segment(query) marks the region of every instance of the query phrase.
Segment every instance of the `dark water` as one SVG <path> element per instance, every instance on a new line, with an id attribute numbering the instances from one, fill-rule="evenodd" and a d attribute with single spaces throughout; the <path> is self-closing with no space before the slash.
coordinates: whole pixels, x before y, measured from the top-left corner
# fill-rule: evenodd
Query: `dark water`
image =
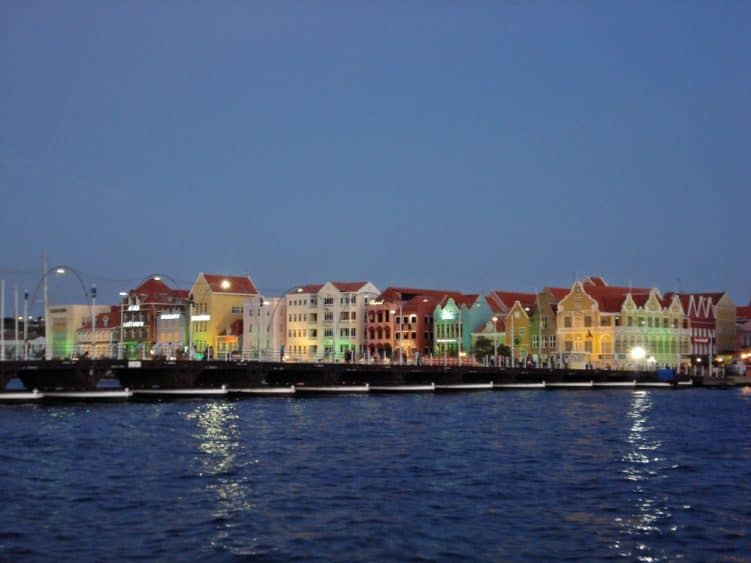
<path id="1" fill-rule="evenodd" d="M 11 560 L 63 559 L 72 560 L 233 560 L 244 556 L 284 560 L 527 560 L 531 559 L 748 560 L 751 554 L 751 395 L 739 391 L 651 391 L 495 392 L 459 394 L 201 401 L 71 406 L 0 406 L 0 558 Z"/>

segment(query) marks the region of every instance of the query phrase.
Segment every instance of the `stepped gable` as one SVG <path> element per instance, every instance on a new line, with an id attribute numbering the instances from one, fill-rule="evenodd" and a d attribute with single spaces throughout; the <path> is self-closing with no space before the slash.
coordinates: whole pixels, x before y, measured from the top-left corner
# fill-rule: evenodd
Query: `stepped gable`
<path id="1" fill-rule="evenodd" d="M 250 278 L 245 276 L 236 276 L 207 274 L 202 274 L 209 285 L 212 292 L 218 293 L 237 294 L 258 294 L 257 290 Z M 225 281 L 229 282 L 229 286 L 226 290 L 222 286 Z"/>

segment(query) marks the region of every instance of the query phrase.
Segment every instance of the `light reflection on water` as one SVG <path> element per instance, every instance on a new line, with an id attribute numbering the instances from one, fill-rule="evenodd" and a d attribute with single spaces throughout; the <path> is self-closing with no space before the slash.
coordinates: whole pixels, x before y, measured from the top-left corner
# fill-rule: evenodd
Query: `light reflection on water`
<path id="1" fill-rule="evenodd" d="M 667 522 L 672 516 L 669 509 L 664 503 L 665 499 L 658 497 L 656 491 L 660 490 L 660 481 L 667 478 L 665 459 L 659 455 L 664 443 L 651 437 L 655 429 L 650 422 L 650 416 L 653 406 L 653 397 L 649 391 L 641 390 L 633 392 L 627 414 L 630 424 L 626 441 L 626 450 L 619 462 L 624 466 L 621 471 L 624 477 L 630 484 L 630 499 L 631 513 L 623 517 L 618 517 L 614 520 L 624 535 L 613 543 L 613 549 L 622 556 L 648 562 L 664 559 L 665 555 L 656 552 L 657 548 L 653 544 L 652 539 L 677 530 Z M 681 554 L 674 554 L 670 558 L 682 558 Z"/>
<path id="2" fill-rule="evenodd" d="M 240 534 L 234 533 L 234 529 L 245 520 L 245 515 L 256 508 L 249 497 L 250 482 L 245 470 L 246 465 L 257 464 L 258 460 L 245 460 L 245 446 L 241 441 L 236 404 L 231 402 L 214 402 L 197 405 L 195 409 L 186 415 L 186 419 L 196 424 L 197 428 L 193 436 L 198 442 L 199 455 L 195 456 L 201 469 L 200 476 L 206 479 L 205 491 L 214 499 L 211 514 L 215 527 L 215 535 L 210 544 L 220 551 L 229 550 L 235 555 L 252 555 L 255 538 Z"/>

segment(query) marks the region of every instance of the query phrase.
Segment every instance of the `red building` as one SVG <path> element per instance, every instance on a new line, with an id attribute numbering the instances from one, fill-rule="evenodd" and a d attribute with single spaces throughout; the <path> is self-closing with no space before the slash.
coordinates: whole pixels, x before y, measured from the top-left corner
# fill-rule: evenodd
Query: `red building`
<path id="1" fill-rule="evenodd" d="M 152 347 L 157 341 L 157 321 L 161 314 L 176 315 L 185 320 L 185 311 L 189 290 L 169 288 L 158 276 L 153 276 L 134 289 L 130 290 L 121 303 L 122 314 L 123 340 L 126 352 L 126 357 L 149 357 Z"/>
<path id="2" fill-rule="evenodd" d="M 395 361 L 414 361 L 418 354 L 429 355 L 433 348 L 433 313 L 436 306 L 446 296 L 461 296 L 460 292 L 445 290 L 393 287 L 389 287 L 368 304 L 366 324 L 367 350 L 370 357 L 380 359 L 391 358 Z"/>

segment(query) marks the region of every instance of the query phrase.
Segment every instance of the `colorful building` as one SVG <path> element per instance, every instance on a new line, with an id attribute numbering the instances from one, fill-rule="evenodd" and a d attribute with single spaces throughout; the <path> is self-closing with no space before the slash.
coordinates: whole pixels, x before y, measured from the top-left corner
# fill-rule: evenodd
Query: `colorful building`
<path id="1" fill-rule="evenodd" d="M 165 321 L 170 320 L 173 324 L 185 321 L 188 290 L 171 288 L 158 276 L 152 276 L 127 293 L 121 301 L 124 358 L 150 359 L 153 351 L 157 354 L 162 355 L 161 349 L 169 345 L 180 346 L 188 343 L 177 339 L 185 334 L 185 330 L 166 330 L 167 325 L 162 322 L 162 317 L 166 315 Z"/>
<path id="2" fill-rule="evenodd" d="M 200 273 L 191 289 L 188 302 L 191 306 L 189 340 L 192 341 L 195 352 L 201 355 L 216 358 L 220 343 L 218 338 L 222 335 L 221 348 L 223 357 L 241 351 L 241 333 L 233 324 L 243 318 L 243 308 L 246 302 L 258 293 L 255 286 L 249 277 L 243 276 L 208 274 Z"/>
<path id="3" fill-rule="evenodd" d="M 617 287 L 595 284 L 588 280 L 575 282 L 570 291 L 557 305 L 557 338 L 559 362 L 572 368 L 601 367 L 637 368 L 664 366 L 677 367 L 690 353 L 689 331 L 689 321 L 680 301 L 676 296 L 663 298 L 657 289 Z"/>
<path id="4" fill-rule="evenodd" d="M 370 282 L 330 282 L 320 284 L 310 284 L 294 288 L 286 294 L 287 333 L 285 354 L 288 359 L 303 361 L 315 361 L 319 360 L 332 361 L 347 360 L 354 361 L 367 356 L 365 327 L 366 323 L 366 310 L 370 300 L 378 296 L 380 292 L 376 286 Z"/>
<path id="5" fill-rule="evenodd" d="M 366 330 L 368 357 L 377 359 L 392 358 L 396 361 L 411 362 L 416 361 L 419 355 L 426 356 L 431 354 L 434 345 L 433 314 L 435 308 L 445 295 L 460 295 L 460 292 L 420 288 L 389 287 L 368 304 Z"/>
<path id="6" fill-rule="evenodd" d="M 710 357 L 722 353 L 729 353 L 735 350 L 736 344 L 736 307 L 729 295 L 724 292 L 714 292 L 712 293 L 667 293 L 666 297 L 677 295 L 690 320 L 691 328 L 691 354 L 696 358 L 706 363 Z"/>
<path id="7" fill-rule="evenodd" d="M 86 317 L 83 321 L 83 327 L 77 330 L 75 347 L 79 356 L 85 354 L 92 358 L 117 358 L 118 354 L 121 328 L 121 306 L 113 305 L 105 312 L 97 314 L 95 320 L 95 330 L 91 331 L 91 319 Z"/>
<path id="8" fill-rule="evenodd" d="M 51 359 L 63 359 L 77 356 L 80 350 L 76 347 L 77 343 L 78 330 L 83 327 L 85 322 L 91 323 L 92 305 L 78 304 L 74 305 L 63 305 L 49 306 L 47 318 L 49 324 L 47 338 L 50 348 L 46 356 Z M 110 305 L 97 305 L 94 309 L 94 315 L 106 313 L 110 310 Z"/>
<path id="9" fill-rule="evenodd" d="M 435 307 L 433 314 L 434 338 L 434 353 L 439 356 L 455 356 L 470 352 L 472 332 L 480 327 L 484 323 L 479 323 L 474 326 L 470 325 L 478 319 L 469 312 L 478 301 L 479 294 L 458 294 L 445 296 Z M 490 311 L 489 305 L 486 310 Z"/>
<path id="10" fill-rule="evenodd" d="M 736 307 L 736 350 L 747 353 L 751 350 L 751 302 L 748 306 Z"/>

